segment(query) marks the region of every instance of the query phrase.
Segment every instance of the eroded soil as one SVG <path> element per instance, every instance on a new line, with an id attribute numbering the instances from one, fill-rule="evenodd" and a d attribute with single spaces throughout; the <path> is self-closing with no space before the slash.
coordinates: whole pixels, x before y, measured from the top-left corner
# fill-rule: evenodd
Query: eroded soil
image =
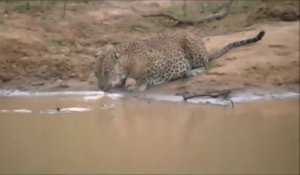
<path id="1" fill-rule="evenodd" d="M 289 22 L 282 22 L 289 11 L 299 15 L 299 1 L 272 2 L 251 1 L 237 1 L 233 3 L 230 14 L 222 20 L 216 21 L 203 25 L 175 28 L 169 25 L 165 20 L 158 18 L 143 18 L 140 14 L 153 13 L 160 11 L 169 11 L 178 16 L 182 16 L 182 2 L 160 1 L 132 1 L 128 2 L 114 1 L 104 1 L 104 2 L 74 3 L 68 3 L 66 13 L 63 19 L 63 3 L 39 2 L 32 2 L 28 8 L 25 3 L 1 3 L 0 18 L 0 88 L 9 88 L 25 90 L 96 90 L 96 80 L 93 72 L 95 60 L 94 54 L 109 44 L 117 44 L 129 39 L 150 37 L 158 32 L 189 31 L 203 36 L 209 50 L 212 51 L 221 47 L 230 42 L 254 36 L 260 30 L 265 30 L 266 34 L 261 42 L 245 47 L 234 50 L 212 63 L 211 68 L 207 73 L 190 78 L 172 82 L 148 89 L 148 92 L 178 93 L 189 92 L 204 92 L 224 89 L 259 88 L 272 88 L 277 87 L 290 89 L 298 91 L 299 85 L 299 21 Z M 218 7 L 216 2 L 196 2 L 192 1 L 187 4 L 187 18 L 197 18 L 215 11 L 212 7 Z"/>

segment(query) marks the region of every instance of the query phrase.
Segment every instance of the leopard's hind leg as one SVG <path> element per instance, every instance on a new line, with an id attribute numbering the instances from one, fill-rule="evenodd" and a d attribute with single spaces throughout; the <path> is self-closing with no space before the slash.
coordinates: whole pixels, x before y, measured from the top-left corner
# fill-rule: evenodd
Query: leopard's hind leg
<path id="1" fill-rule="evenodd" d="M 187 60 L 183 58 L 174 62 L 174 60 L 164 58 L 155 61 L 150 64 L 143 70 L 143 74 L 137 78 L 136 79 L 136 83 L 135 85 L 128 88 L 127 89 L 127 90 L 132 91 L 142 91 L 149 87 L 149 86 L 162 84 L 166 82 L 168 82 L 172 80 L 184 77 L 187 73 L 187 72 L 191 70 L 191 66 Z"/>
<path id="2" fill-rule="evenodd" d="M 205 46 L 201 39 L 202 38 L 200 38 L 193 36 L 186 36 L 183 41 L 182 44 L 183 49 L 185 53 L 186 58 L 190 63 L 192 69 L 189 72 L 188 70 L 187 76 L 193 76 L 197 74 L 201 73 L 208 69 L 209 63 L 209 55 Z"/>

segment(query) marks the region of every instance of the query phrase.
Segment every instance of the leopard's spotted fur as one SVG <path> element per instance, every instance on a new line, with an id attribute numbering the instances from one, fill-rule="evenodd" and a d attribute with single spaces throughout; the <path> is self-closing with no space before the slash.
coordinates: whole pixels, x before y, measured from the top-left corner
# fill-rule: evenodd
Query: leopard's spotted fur
<path id="1" fill-rule="evenodd" d="M 110 89 L 119 87 L 124 85 L 126 79 L 130 77 L 136 80 L 136 86 L 130 88 L 133 90 L 143 90 L 152 85 L 156 85 L 186 76 L 194 75 L 202 71 L 207 69 L 210 61 L 223 55 L 232 49 L 238 47 L 257 42 L 264 36 L 264 31 L 261 31 L 256 37 L 228 44 L 220 50 L 215 53 L 209 54 L 205 46 L 199 37 L 189 34 L 159 34 L 158 36 L 143 40 L 127 42 L 119 45 L 105 53 L 101 53 L 96 56 L 97 60 L 95 73 L 98 80 L 98 87 L 105 91 L 109 91 Z"/>

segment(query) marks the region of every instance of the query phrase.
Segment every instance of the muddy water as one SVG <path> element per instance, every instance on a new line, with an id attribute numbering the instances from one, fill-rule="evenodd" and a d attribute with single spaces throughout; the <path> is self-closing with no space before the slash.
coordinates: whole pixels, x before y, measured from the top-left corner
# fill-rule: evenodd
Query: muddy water
<path id="1" fill-rule="evenodd" d="M 0 173 L 156 173 L 234 173 L 243 174 L 248 173 L 272 174 L 277 173 L 282 174 L 299 173 L 299 99 L 273 100 L 235 104 L 234 108 L 227 106 L 200 105 L 183 103 L 140 101 L 142 100 L 115 100 L 105 97 L 95 100 L 87 100 L 80 96 L 37 96 L 35 97 L 0 97 Z M 55 108 L 59 107 L 59 111 Z"/>

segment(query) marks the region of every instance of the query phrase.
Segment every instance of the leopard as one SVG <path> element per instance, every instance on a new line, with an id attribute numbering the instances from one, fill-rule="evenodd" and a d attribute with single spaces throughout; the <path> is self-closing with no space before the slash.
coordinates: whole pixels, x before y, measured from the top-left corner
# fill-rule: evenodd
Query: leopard
<path id="1" fill-rule="evenodd" d="M 202 73 L 208 70 L 211 62 L 216 59 L 224 55 L 232 49 L 255 43 L 261 40 L 265 34 L 265 31 L 261 30 L 256 36 L 238 41 L 231 42 L 215 52 L 209 53 L 203 41 L 202 37 L 189 33 L 160 33 L 155 36 L 144 39 L 138 39 L 124 42 L 104 51 L 100 51 L 95 55 L 96 61 L 95 75 L 97 79 L 98 88 L 106 92 L 116 89 L 124 88 L 128 91 L 143 91 L 149 87 L 182 78 L 194 76 Z M 135 84 L 125 88 L 126 81 L 129 77 L 135 80 Z"/>

